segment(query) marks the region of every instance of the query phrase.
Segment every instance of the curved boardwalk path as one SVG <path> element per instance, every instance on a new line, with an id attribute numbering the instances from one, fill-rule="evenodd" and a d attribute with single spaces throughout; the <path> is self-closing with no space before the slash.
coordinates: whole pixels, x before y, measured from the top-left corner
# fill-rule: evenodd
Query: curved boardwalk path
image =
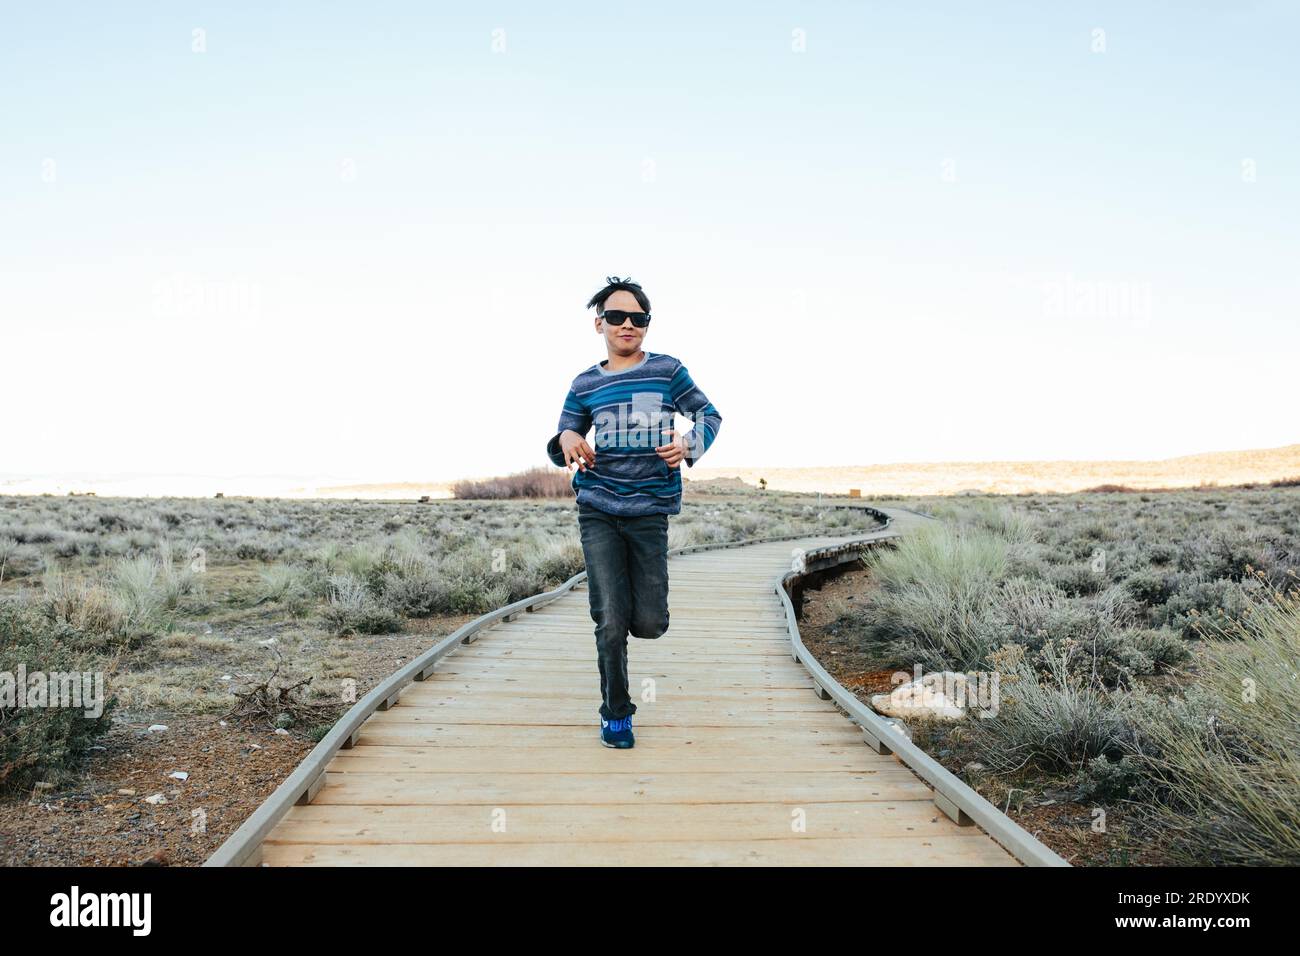
<path id="1" fill-rule="evenodd" d="M 1018 865 L 1013 857 L 976 826 L 959 826 L 936 808 L 933 791 L 899 760 L 864 747 L 861 729 L 816 693 L 808 672 L 792 659 L 785 615 L 774 584 L 790 567 L 792 547 L 817 548 L 848 538 L 811 538 L 671 556 L 670 630 L 657 640 L 629 639 L 630 688 L 638 706 L 633 750 L 606 749 L 598 740 L 599 686 L 586 582 L 549 605 L 480 631 L 476 640 L 441 660 L 429 679 L 405 686 L 397 705 L 369 717 L 352 747 L 336 753 L 311 804 L 293 806 L 261 844 L 264 865 L 467 865 L 888 864 Z M 917 517 L 893 511 L 896 533 Z"/>

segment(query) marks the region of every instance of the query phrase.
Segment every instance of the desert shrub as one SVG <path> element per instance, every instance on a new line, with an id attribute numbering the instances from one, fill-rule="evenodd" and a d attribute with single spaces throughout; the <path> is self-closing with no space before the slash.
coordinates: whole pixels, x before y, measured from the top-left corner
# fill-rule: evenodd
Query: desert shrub
<path id="1" fill-rule="evenodd" d="M 1192 655 L 1187 643 L 1175 633 L 1165 629 L 1138 629 L 1126 633 L 1136 648 L 1152 662 L 1152 673 L 1161 673 L 1189 661 Z"/>
<path id="2" fill-rule="evenodd" d="M 144 553 L 153 551 L 158 545 L 158 537 L 153 533 L 142 530 L 134 530 L 129 532 L 124 536 L 127 544 L 126 550 L 131 553 Z"/>
<path id="3" fill-rule="evenodd" d="M 1163 797 L 1150 808 L 1171 838 L 1171 851 L 1179 861 L 1203 864 L 1300 865 L 1300 784 L 1300 684 L 1295 675 L 1300 655 L 1300 608 L 1294 591 L 1286 597 L 1274 590 L 1251 617 L 1213 626 L 1219 639 L 1205 643 L 1199 666 L 1199 683 L 1168 711 L 1168 720 L 1153 722 L 1150 733 L 1159 750 L 1149 761 L 1150 772 L 1162 787 Z"/>
<path id="4" fill-rule="evenodd" d="M 0 536 L 0 583 L 4 581 L 5 572 L 17 556 L 21 546 L 16 539 L 6 536 Z"/>
<path id="5" fill-rule="evenodd" d="M 1277 557 L 1270 543 L 1256 530 L 1237 532 L 1220 528 L 1210 535 L 1205 553 L 1207 561 L 1203 571 L 1206 577 L 1212 579 L 1223 578 L 1238 582 L 1248 575 L 1252 568 L 1274 568 L 1277 563 Z"/>
<path id="6" fill-rule="evenodd" d="M 45 562 L 38 550 L 32 546 L 23 543 L 12 537 L 0 535 L 0 584 L 5 581 L 40 573 L 45 566 Z"/>
<path id="7" fill-rule="evenodd" d="M 690 526 L 691 537 L 689 544 L 709 544 L 723 542 L 729 540 L 730 529 L 711 517 L 706 520 L 697 521 Z M 670 541 L 675 528 L 670 523 Z"/>
<path id="8" fill-rule="evenodd" d="M 1133 754 L 1126 754 L 1117 760 L 1112 760 L 1105 756 L 1097 756 L 1088 761 L 1085 769 L 1080 775 L 1077 795 L 1080 800 L 1111 801 L 1126 798 L 1145 781 L 1145 768 L 1140 759 Z"/>
<path id="9" fill-rule="evenodd" d="M 508 475 L 484 480 L 461 480 L 452 485 L 452 494 L 459 499 L 545 498 L 544 497 L 571 499 L 573 495 L 572 476 L 566 469 L 557 469 L 553 467 L 539 467 Z"/>
<path id="10" fill-rule="evenodd" d="M 930 669 L 967 669 L 976 666 L 998 643 L 1000 635 L 994 609 L 992 584 L 981 579 L 939 586 L 932 582 L 920 581 L 896 590 L 880 592 L 864 611 L 864 636 L 868 641 L 887 644 L 892 660 L 919 663 Z"/>
<path id="11" fill-rule="evenodd" d="M 400 563 L 388 556 L 384 556 L 378 561 L 371 564 L 366 567 L 360 578 L 372 596 L 379 598 L 383 597 L 387 581 L 392 578 L 404 576 L 404 568 Z"/>
<path id="12" fill-rule="evenodd" d="M 1135 631 L 1108 628 L 1100 631 L 1091 642 L 1077 645 L 1071 659 L 1070 670 L 1075 676 L 1094 681 L 1107 688 L 1132 687 L 1136 678 L 1153 674 L 1157 671 L 1157 663 L 1147 652 L 1147 646 L 1135 638 Z"/>
<path id="13" fill-rule="evenodd" d="M 1152 565 L 1160 566 L 1167 565 L 1175 561 L 1178 553 L 1176 547 L 1170 542 L 1163 540 L 1151 541 L 1146 546 L 1146 554 L 1148 562 Z"/>
<path id="14" fill-rule="evenodd" d="M 1079 524 L 1075 529 L 1077 539 L 1088 543 L 1089 547 L 1095 547 L 1098 543 L 1113 541 L 1117 539 L 1119 535 L 1113 520 L 1109 518 L 1092 517 Z"/>
<path id="15" fill-rule="evenodd" d="M 1073 563 L 1052 566 L 1048 573 L 1048 579 L 1067 595 L 1076 597 L 1096 593 L 1108 585 L 1108 580 L 1104 573 L 1093 571 L 1090 565 L 1085 563 Z"/>
<path id="16" fill-rule="evenodd" d="M 876 577 L 884 587 L 905 586 L 923 577 L 935 578 L 947 585 L 954 585 L 973 580 L 995 581 L 1004 574 L 1006 562 L 1006 543 L 996 536 L 941 524 L 926 524 L 907 536 L 893 549 L 876 549 L 872 564 Z"/>
<path id="17" fill-rule="evenodd" d="M 372 594 L 380 593 L 379 585 L 385 573 L 394 569 L 397 565 L 386 554 L 383 544 L 373 541 L 357 542 L 339 554 L 338 564 L 343 572 L 364 582 L 371 590 Z"/>
<path id="18" fill-rule="evenodd" d="M 371 542 L 342 553 L 340 561 L 345 573 L 362 582 L 375 602 L 412 618 L 440 613 L 459 614 L 481 614 L 545 589 L 538 581 L 537 566 L 529 558 L 537 549 L 524 543 L 504 548 L 504 564 L 500 564 L 499 557 L 480 540 L 462 543 L 434 558 L 428 545 L 412 528 L 406 528 L 382 544 Z"/>
<path id="19" fill-rule="evenodd" d="M 1010 544 L 1033 542 L 1038 529 L 1036 518 L 1024 509 L 986 499 L 980 499 L 961 511 L 961 522 L 974 530 L 986 532 Z"/>
<path id="20" fill-rule="evenodd" d="M 545 538 L 541 544 L 536 546 L 530 554 L 531 567 L 539 582 L 539 590 L 549 590 L 579 573 L 585 569 L 585 558 L 580 539 L 575 533 Z"/>
<path id="21" fill-rule="evenodd" d="M 340 575 L 360 581 L 375 604 L 387 606 L 405 616 L 420 617 L 438 613 L 481 613 L 518 598 L 550 588 L 543 575 L 574 561 L 575 551 L 555 546 L 536 547 L 494 530 L 526 534 L 531 520 L 484 521 L 474 507 L 451 514 L 440 508 L 438 521 L 403 521 L 395 533 L 383 538 L 362 538 L 346 546 L 330 541 L 302 550 L 300 567 L 310 574 L 312 592 L 339 603 L 339 590 L 329 583 Z M 496 566 L 493 551 L 485 545 L 484 530 L 505 541 L 505 566 Z M 476 527 L 463 530 L 453 517 L 465 520 L 481 519 Z M 581 568 L 580 556 L 574 573 Z"/>
<path id="22" fill-rule="evenodd" d="M 1166 603 L 1175 592 L 1178 585 L 1178 576 L 1149 568 L 1132 573 L 1124 582 L 1124 587 L 1134 599 L 1149 607 L 1155 607 Z"/>
<path id="23" fill-rule="evenodd" d="M 406 576 L 390 574 L 383 580 L 384 598 L 397 612 L 406 617 L 419 618 L 432 616 L 450 604 L 449 591 L 440 579 L 433 573 Z"/>
<path id="24" fill-rule="evenodd" d="M 1135 626 L 1141 619 L 1140 608 L 1120 584 L 1112 584 L 1077 600 L 1099 618 L 1116 627 L 1126 627 Z"/>
<path id="25" fill-rule="evenodd" d="M 46 570 L 43 580 L 43 590 L 37 603 L 50 624 L 62 626 L 82 636 L 81 644 L 98 643 L 101 647 L 126 637 L 130 630 L 128 616 L 122 603 L 113 593 L 96 583 L 65 573 L 56 565 Z"/>
<path id="26" fill-rule="evenodd" d="M 330 580 L 331 590 L 324 616 L 327 625 L 335 636 L 345 636 L 357 633 L 391 633 L 401 630 L 402 622 L 400 614 L 389 604 L 375 597 L 361 580 L 350 574 L 334 575 Z"/>
<path id="27" fill-rule="evenodd" d="M 58 529 L 48 526 L 21 526 L 11 529 L 11 534 L 19 543 L 34 544 L 44 544 L 54 542 L 60 537 L 61 533 Z"/>
<path id="28" fill-rule="evenodd" d="M 998 581 L 1006 566 L 1006 541 L 987 531 L 964 530 L 937 523 L 923 526 L 902 539 L 895 549 L 874 549 L 867 561 L 881 590 L 864 610 L 861 640 L 888 644 L 896 659 L 937 669 L 952 668 L 964 670 L 977 666 L 1002 640 L 995 604 Z"/>
<path id="29" fill-rule="evenodd" d="M 1187 585 L 1174 595 L 1161 607 L 1153 610 L 1154 623 L 1169 627 L 1187 638 L 1198 637 L 1207 627 L 1240 620 L 1249 614 L 1250 601 L 1240 584 L 1225 579 L 1210 581 L 1198 581 Z"/>
<path id="30" fill-rule="evenodd" d="M 1077 772 L 1098 755 L 1117 760 L 1127 754 L 1141 753 L 1141 738 L 1135 716 L 1125 693 L 1113 691 L 1080 675 L 1070 660 L 1072 649 L 1048 643 L 1038 657 L 1039 667 L 1031 666 L 1019 645 L 1007 645 L 990 657 L 999 673 L 1000 700 L 996 715 L 970 722 L 971 742 L 988 766 L 1001 771 L 1014 771 L 1029 766 L 1049 772 Z"/>
<path id="31" fill-rule="evenodd" d="M 80 532 L 63 532 L 52 545 L 51 552 L 56 556 L 62 558 L 71 558 L 82 554 L 93 556 L 98 550 L 97 540 L 91 535 Z"/>
<path id="32" fill-rule="evenodd" d="M 304 565 L 324 575 L 327 579 L 329 575 L 338 572 L 341 567 L 341 558 L 344 548 L 338 541 L 328 540 L 307 551 L 304 556 Z"/>
<path id="33" fill-rule="evenodd" d="M 235 557 L 244 560 L 254 560 L 269 561 L 279 557 L 283 550 L 283 543 L 274 538 L 257 532 L 247 531 L 239 532 L 229 546 Z"/>
<path id="34" fill-rule="evenodd" d="M 1259 528 L 1220 520 L 1203 524 L 1194 536 L 1185 538 L 1178 543 L 1177 566 L 1179 570 L 1190 573 L 1202 580 L 1226 579 L 1232 581 L 1239 581 L 1249 574 L 1251 568 L 1263 568 L 1273 576 L 1284 562 L 1280 558 L 1278 548 L 1271 539 L 1272 535 Z"/>
<path id="35" fill-rule="evenodd" d="M 162 606 L 172 612 L 180 606 L 182 597 L 202 595 L 201 577 L 185 564 L 178 567 L 174 561 L 171 543 L 164 538 L 159 544 L 157 585 L 159 589 Z"/>
<path id="36" fill-rule="evenodd" d="M 144 555 L 118 560 L 111 570 L 109 577 L 110 586 L 129 627 L 141 629 L 152 629 L 159 624 L 166 605 L 166 592 L 160 579 L 160 563 L 156 558 Z"/>
<path id="37" fill-rule="evenodd" d="M 0 791 L 11 792 L 29 789 L 38 782 L 57 784 L 69 781 L 91 747 L 108 728 L 115 701 L 109 696 L 100 715 L 87 717 L 84 710 L 93 709 L 88 700 L 85 707 L 17 707 L 16 687 L 12 700 L 0 693 Z M 75 635 L 69 625 L 50 622 L 38 609 L 16 600 L 0 601 L 0 672 L 16 676 L 23 666 L 29 676 L 35 672 L 60 673 L 104 672 L 105 666 L 101 660 L 76 648 L 76 642 L 65 639 Z"/>
<path id="38" fill-rule="evenodd" d="M 727 514 L 724 518 L 725 531 L 722 540 L 726 541 L 735 540 L 746 540 L 765 536 L 766 522 L 761 516 L 746 512 Z"/>
<path id="39" fill-rule="evenodd" d="M 484 547 L 464 548 L 445 557 L 440 563 L 439 570 L 447 590 L 447 612 L 457 614 L 482 614 L 511 602 L 512 589 L 508 576 L 494 569 L 492 556 Z"/>
<path id="40" fill-rule="evenodd" d="M 164 574 L 156 557 L 142 556 L 118 559 L 100 580 L 70 573 L 55 564 L 48 565 L 43 577 L 43 588 L 35 603 L 50 624 L 67 626 L 64 640 L 83 650 L 104 651 L 137 647 L 147 639 L 171 629 L 174 594 L 185 588 Z"/>
<path id="41" fill-rule="evenodd" d="M 304 616 L 319 593 L 317 576 L 305 568 L 276 563 L 261 571 L 257 593 L 259 602 L 273 602 L 282 606 L 287 613 L 296 618 Z"/>
<path id="42" fill-rule="evenodd" d="M 133 527 L 124 516 L 117 512 L 113 511 L 102 511 L 97 517 L 97 523 L 102 530 L 109 531 L 125 531 Z"/>
<path id="43" fill-rule="evenodd" d="M 1019 577 L 1034 580 L 1047 580 L 1049 564 L 1044 555 L 1046 551 L 1042 545 L 1032 541 L 1022 540 L 1008 543 L 1005 573 L 1009 579 Z"/>
<path id="44" fill-rule="evenodd" d="M 435 565 L 430 561 L 405 561 L 395 570 L 386 572 L 380 581 L 381 592 L 384 599 L 403 615 L 410 617 L 428 617 L 450 606 L 450 590 Z"/>
<path id="45" fill-rule="evenodd" d="M 1093 637 L 1104 623 L 1083 603 L 1071 600 L 1057 585 L 1049 581 L 1036 581 L 1020 577 L 1009 579 L 1003 583 L 997 598 L 998 619 L 1007 627 L 1004 635 L 1008 641 L 1036 650 L 1050 639 L 1083 641 Z"/>

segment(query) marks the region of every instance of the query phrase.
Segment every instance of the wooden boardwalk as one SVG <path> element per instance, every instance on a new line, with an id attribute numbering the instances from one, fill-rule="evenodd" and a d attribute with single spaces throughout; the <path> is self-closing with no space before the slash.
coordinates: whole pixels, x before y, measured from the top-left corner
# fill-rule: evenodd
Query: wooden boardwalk
<path id="1" fill-rule="evenodd" d="M 476 639 L 443 659 L 430 679 L 405 686 L 397 705 L 368 717 L 353 748 L 337 752 L 312 803 L 292 807 L 261 844 L 261 861 L 267 865 L 1019 865 L 1013 857 L 976 826 L 960 827 L 936 808 L 932 789 L 896 758 L 865 747 L 860 729 L 816 693 L 805 669 L 792 659 L 783 608 L 772 584 L 790 567 L 792 548 L 813 549 L 848 539 L 812 538 L 677 555 L 669 558 L 671 629 L 657 640 L 629 639 L 630 689 L 637 706 L 634 749 L 614 750 L 599 743 L 599 681 L 586 583 L 552 603 L 480 631 Z"/>

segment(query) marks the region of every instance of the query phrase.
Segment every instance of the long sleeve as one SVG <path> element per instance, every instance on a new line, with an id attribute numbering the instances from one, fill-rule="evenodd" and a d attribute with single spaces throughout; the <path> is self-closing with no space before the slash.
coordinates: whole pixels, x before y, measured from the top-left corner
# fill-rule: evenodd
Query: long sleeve
<path id="1" fill-rule="evenodd" d="M 683 436 L 687 445 L 686 464 L 692 467 L 714 441 L 719 431 L 722 419 L 718 410 L 693 381 L 686 367 L 682 364 L 675 373 L 670 386 L 675 410 L 694 423 L 694 427 Z"/>
<path id="2" fill-rule="evenodd" d="M 581 403 L 571 385 L 570 386 L 558 421 L 556 434 L 548 441 L 547 453 L 550 460 L 558 466 L 565 467 L 566 463 L 559 441 L 560 433 L 566 430 L 571 430 L 585 436 L 592 426 L 592 419 L 590 413 Z"/>

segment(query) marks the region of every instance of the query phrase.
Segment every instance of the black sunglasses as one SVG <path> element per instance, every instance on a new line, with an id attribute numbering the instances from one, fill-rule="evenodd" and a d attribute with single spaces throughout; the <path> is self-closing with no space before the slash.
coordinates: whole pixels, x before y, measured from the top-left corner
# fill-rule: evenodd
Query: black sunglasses
<path id="1" fill-rule="evenodd" d="M 650 323 L 650 314 L 641 312 L 628 312 L 617 310 L 607 310 L 602 317 L 608 324 L 615 327 L 622 326 L 627 318 L 631 318 L 634 326 L 638 328 L 645 328 Z"/>

